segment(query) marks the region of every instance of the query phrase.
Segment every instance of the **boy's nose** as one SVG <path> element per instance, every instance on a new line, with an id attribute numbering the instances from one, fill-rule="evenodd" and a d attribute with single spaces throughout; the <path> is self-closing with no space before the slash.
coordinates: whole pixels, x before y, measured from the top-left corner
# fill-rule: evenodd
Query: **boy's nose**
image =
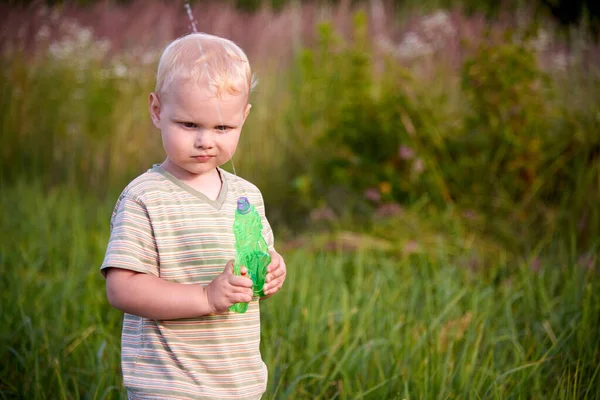
<path id="1" fill-rule="evenodd" d="M 213 133 L 209 130 L 203 129 L 198 129 L 195 139 L 195 143 L 194 143 L 196 148 L 212 148 L 214 145 L 214 137 Z"/>

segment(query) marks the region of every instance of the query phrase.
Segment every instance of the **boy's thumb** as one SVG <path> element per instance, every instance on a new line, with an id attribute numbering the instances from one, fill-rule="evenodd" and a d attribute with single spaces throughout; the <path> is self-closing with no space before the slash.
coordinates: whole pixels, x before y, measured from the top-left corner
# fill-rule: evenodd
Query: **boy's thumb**
<path id="1" fill-rule="evenodd" d="M 224 271 L 226 273 L 230 274 L 234 274 L 234 260 L 229 260 L 226 265 Z"/>

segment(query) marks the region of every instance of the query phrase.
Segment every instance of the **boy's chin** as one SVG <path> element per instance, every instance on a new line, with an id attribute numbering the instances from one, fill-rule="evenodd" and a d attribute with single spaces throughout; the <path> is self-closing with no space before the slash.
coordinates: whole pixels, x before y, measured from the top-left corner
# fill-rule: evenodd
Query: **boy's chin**
<path id="1" fill-rule="evenodd" d="M 215 163 L 195 164 L 190 165 L 188 164 L 183 164 L 176 163 L 171 160 L 168 160 L 162 164 L 163 168 L 175 176 L 180 178 L 191 177 L 195 177 L 213 173 L 217 166 Z"/>
<path id="2" fill-rule="evenodd" d="M 222 164 L 212 163 L 208 164 L 207 162 L 207 164 L 203 164 L 199 166 L 194 166 L 187 168 L 186 169 L 187 172 L 192 175 L 199 176 L 205 175 L 209 175 L 215 172 L 215 170 Z"/>

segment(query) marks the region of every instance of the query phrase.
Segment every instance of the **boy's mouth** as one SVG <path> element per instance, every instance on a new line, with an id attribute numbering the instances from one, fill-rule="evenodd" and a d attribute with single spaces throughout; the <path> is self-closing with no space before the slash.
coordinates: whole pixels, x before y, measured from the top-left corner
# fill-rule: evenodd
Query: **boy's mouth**
<path id="1" fill-rule="evenodd" d="M 193 156 L 191 157 L 197 160 L 202 162 L 207 161 L 213 157 L 212 155 L 196 155 L 198 156 Z"/>

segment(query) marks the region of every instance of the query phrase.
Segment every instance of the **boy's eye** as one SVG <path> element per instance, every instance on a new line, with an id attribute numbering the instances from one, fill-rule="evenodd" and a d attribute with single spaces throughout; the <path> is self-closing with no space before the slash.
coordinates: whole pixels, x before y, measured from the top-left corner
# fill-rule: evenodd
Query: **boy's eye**
<path id="1" fill-rule="evenodd" d="M 197 125 L 195 123 L 189 122 L 181 122 L 180 124 L 186 128 L 195 128 Z"/>
<path id="2" fill-rule="evenodd" d="M 230 127 L 222 125 L 218 126 L 216 128 L 217 131 L 220 131 L 224 132 L 230 129 Z"/>

